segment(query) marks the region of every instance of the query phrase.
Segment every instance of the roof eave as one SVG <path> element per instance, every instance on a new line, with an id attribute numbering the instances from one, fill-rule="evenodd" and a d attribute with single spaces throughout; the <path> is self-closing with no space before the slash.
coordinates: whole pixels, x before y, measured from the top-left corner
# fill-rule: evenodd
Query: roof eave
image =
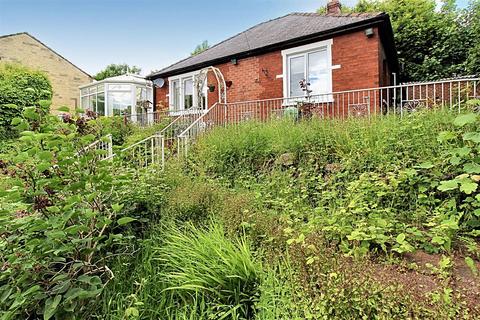
<path id="1" fill-rule="evenodd" d="M 201 69 L 206 67 L 223 63 L 230 61 L 233 58 L 241 59 L 277 50 L 280 50 L 305 44 L 316 41 L 320 41 L 338 35 L 355 31 L 367 27 L 387 22 L 391 30 L 388 14 L 382 13 L 377 16 L 344 26 L 312 34 L 302 37 L 291 39 L 287 41 L 277 43 L 267 46 L 230 55 L 185 67 L 164 72 L 160 71 L 146 76 L 146 79 L 152 80 L 185 73 Z"/>

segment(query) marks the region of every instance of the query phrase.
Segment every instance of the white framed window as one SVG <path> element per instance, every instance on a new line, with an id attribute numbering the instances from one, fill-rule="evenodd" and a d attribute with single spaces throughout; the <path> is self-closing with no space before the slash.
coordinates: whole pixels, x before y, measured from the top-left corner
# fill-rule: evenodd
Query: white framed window
<path id="1" fill-rule="evenodd" d="M 100 115 L 106 115 L 105 104 L 105 84 L 100 84 L 98 85 L 94 84 L 88 88 L 84 88 L 80 90 L 80 105 L 83 110 L 89 110 L 97 113 Z"/>
<path id="2" fill-rule="evenodd" d="M 310 83 L 309 89 L 312 91 L 311 96 L 321 95 L 317 98 L 320 100 L 331 101 L 333 97 L 330 95 L 325 95 L 332 92 L 332 57 L 331 50 L 333 39 L 322 41 L 306 45 L 288 49 L 282 51 L 283 63 L 283 89 L 284 97 L 291 98 L 297 97 L 302 98 L 307 94 L 300 88 L 300 81 L 304 79 Z"/>
<path id="3" fill-rule="evenodd" d="M 180 110 L 180 80 L 178 79 L 170 82 L 170 87 L 171 105 L 173 110 Z"/>
<path id="4" fill-rule="evenodd" d="M 200 101 L 197 101 L 198 97 L 196 81 L 196 76 L 201 71 L 195 71 L 190 73 L 174 76 L 168 78 L 169 84 L 169 95 L 170 99 L 169 106 L 170 111 L 184 111 L 189 109 L 192 107 L 197 107 L 202 109 L 206 109 L 207 104 L 208 88 L 205 82 L 202 89 Z"/>

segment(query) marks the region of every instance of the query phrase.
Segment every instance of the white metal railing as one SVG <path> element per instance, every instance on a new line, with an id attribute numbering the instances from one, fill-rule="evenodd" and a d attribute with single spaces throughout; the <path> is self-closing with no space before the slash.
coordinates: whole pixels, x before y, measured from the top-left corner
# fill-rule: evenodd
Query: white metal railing
<path id="1" fill-rule="evenodd" d="M 93 152 L 96 158 L 101 161 L 111 158 L 113 154 L 113 146 L 112 135 L 108 134 L 100 139 L 93 142 L 80 150 L 76 154 L 76 156 L 80 156 L 85 154 L 89 152 Z"/>
<path id="2" fill-rule="evenodd" d="M 465 102 L 471 99 L 480 98 L 480 78 L 470 77 L 471 78 L 454 79 L 426 82 L 407 83 L 393 86 L 350 90 L 328 93 L 306 97 L 297 97 L 246 101 L 230 103 L 218 103 L 213 106 L 204 114 L 199 117 L 177 136 L 178 153 L 187 154 L 189 145 L 202 133 L 211 128 L 218 126 L 236 125 L 244 121 L 253 120 L 265 122 L 271 119 L 287 116 L 302 118 L 308 118 L 312 117 L 342 119 L 350 117 L 374 117 L 387 114 L 395 114 L 401 117 L 407 113 L 426 108 L 447 108 L 460 111 Z"/>
<path id="3" fill-rule="evenodd" d="M 175 116 L 171 111 L 167 110 L 161 110 L 159 111 L 139 113 L 134 115 L 129 114 L 123 115 L 125 122 L 131 122 L 143 127 L 149 126 L 166 121 L 171 118 Z"/>
<path id="4" fill-rule="evenodd" d="M 237 125 L 242 122 L 252 120 L 264 122 L 282 117 L 307 118 L 324 118 L 341 119 L 351 117 L 375 117 L 387 114 L 394 114 L 401 117 L 408 113 L 424 108 L 447 108 L 460 111 L 467 101 L 471 99 L 480 99 L 480 78 L 455 79 L 427 82 L 406 83 L 394 86 L 350 90 L 328 93 L 306 97 L 295 97 L 245 101 L 229 103 L 216 103 L 208 110 L 193 107 L 180 113 L 169 113 L 170 123 L 160 132 L 123 149 L 116 153 L 112 152 L 111 135 L 94 143 L 81 150 L 88 150 L 93 148 L 107 150 L 106 154 L 101 160 L 106 160 L 114 158 L 136 167 L 143 167 L 153 164 L 158 164 L 164 167 L 166 159 L 175 155 L 186 156 L 191 143 L 195 141 L 199 135 L 210 129 L 218 126 Z"/>
<path id="5" fill-rule="evenodd" d="M 121 161 L 123 165 L 131 166 L 137 168 L 143 168 L 153 164 L 162 164 L 162 156 L 161 152 L 162 148 L 162 142 L 161 137 L 158 133 L 154 135 L 150 136 L 114 153 L 109 157 L 104 160 L 114 159 L 116 161 Z"/>
<path id="6" fill-rule="evenodd" d="M 159 134 L 161 138 L 161 149 L 162 167 L 164 167 L 165 161 L 168 158 L 178 153 L 179 150 L 178 139 L 179 134 L 181 133 L 193 123 L 197 121 L 201 117 L 209 111 L 202 108 L 192 107 L 178 114 Z"/>

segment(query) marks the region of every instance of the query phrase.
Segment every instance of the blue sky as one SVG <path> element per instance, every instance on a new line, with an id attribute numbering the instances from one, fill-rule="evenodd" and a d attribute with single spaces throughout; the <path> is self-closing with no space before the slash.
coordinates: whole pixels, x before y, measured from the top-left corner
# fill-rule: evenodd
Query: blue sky
<path id="1" fill-rule="evenodd" d="M 197 1 L 175 0 L 25 0 L 0 0 L 0 35 L 27 31 L 87 72 L 94 74 L 110 63 L 126 63 L 140 66 L 144 75 L 155 69 L 159 69 L 189 55 L 196 45 L 207 39 L 211 45 L 219 42 L 260 22 L 280 16 L 294 11 L 311 12 L 326 4 L 326 0 L 209 0 Z M 351 5 L 358 0 L 342 0 L 343 5 Z"/>

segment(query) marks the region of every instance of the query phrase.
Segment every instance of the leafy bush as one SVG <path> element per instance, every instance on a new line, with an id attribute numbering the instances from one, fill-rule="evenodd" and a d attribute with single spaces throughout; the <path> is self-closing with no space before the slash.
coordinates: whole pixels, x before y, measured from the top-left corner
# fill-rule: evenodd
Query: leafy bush
<path id="1" fill-rule="evenodd" d="M 478 186 L 480 179 L 480 156 L 479 152 L 480 142 L 480 133 L 478 129 L 479 121 L 477 114 L 471 113 L 457 116 L 454 122 L 456 130 L 440 132 L 438 139 L 448 147 L 443 156 L 428 164 L 433 176 L 434 175 L 437 188 L 440 193 L 436 195 L 439 199 L 440 203 L 432 218 L 436 222 L 432 242 L 439 244 L 450 250 L 452 247 L 451 243 L 457 234 L 467 234 L 474 237 L 480 237 L 480 190 Z"/>
<path id="2" fill-rule="evenodd" d="M 220 179 L 226 179 L 234 188 L 246 188 L 257 193 L 263 218 L 261 225 L 249 218 L 250 230 L 259 237 L 262 233 L 269 240 L 286 238 L 290 243 L 295 242 L 311 232 L 322 231 L 329 242 L 348 254 L 361 255 L 374 251 L 404 253 L 420 248 L 430 252 L 451 251 L 457 236 L 478 238 L 478 204 L 475 198 L 477 187 L 477 156 L 475 151 L 476 131 L 464 131 L 458 122 L 476 122 L 473 115 L 462 115 L 455 119 L 455 114 L 435 110 L 415 114 L 404 118 L 384 117 L 370 120 L 354 119 L 342 121 L 322 121 L 294 123 L 289 121 L 282 121 L 265 124 L 247 123 L 235 128 L 221 128 L 208 134 L 196 144 L 190 160 L 198 165 L 199 170 Z M 451 192 L 452 196 L 447 198 L 444 192 Z M 273 225 L 269 230 L 261 226 Z M 261 219 L 257 214 L 253 220 Z"/>
<path id="3" fill-rule="evenodd" d="M 430 313 L 424 312 L 420 313 L 417 305 L 406 296 L 401 294 L 400 288 L 387 284 L 379 284 L 367 277 L 365 272 L 356 266 L 349 266 L 345 269 L 332 257 L 324 257 L 320 262 L 311 265 L 293 266 L 292 262 L 282 261 L 275 264 L 264 275 L 264 279 L 260 288 L 260 298 L 256 305 L 258 312 L 257 319 L 267 320 L 282 319 L 404 319 L 410 316 L 424 318 Z"/>
<path id="4" fill-rule="evenodd" d="M 107 161 L 99 162 L 96 152 L 76 152 L 96 138 L 91 135 L 79 135 L 76 123 L 64 123 L 58 117 L 46 114 L 37 108 L 26 107 L 21 118 L 16 118 L 12 121 L 22 130 L 17 152 L 2 161 L 6 173 L 13 179 L 12 186 L 0 192 L 0 281 L 0 315 L 2 319 L 27 318 L 37 318 L 42 315 L 44 319 L 57 318 L 79 318 L 88 311 L 88 307 L 101 293 L 104 286 L 113 276 L 107 264 L 107 257 L 120 243 L 123 250 L 128 249 L 125 245 L 129 238 L 128 224 L 136 220 L 124 214 L 118 190 L 131 179 L 129 172 L 114 172 Z"/>
<path id="5" fill-rule="evenodd" d="M 120 116 L 112 116 L 110 117 L 100 117 L 96 119 L 88 121 L 88 124 L 91 128 L 92 132 L 94 132 L 98 137 L 102 137 L 108 134 L 112 134 L 112 141 L 114 145 L 120 146 L 124 144 L 129 136 L 133 133 L 134 127 L 131 122 L 126 122 L 124 118 Z"/>
<path id="6" fill-rule="evenodd" d="M 18 65 L 8 64 L 0 64 L 0 137 L 11 137 L 16 134 L 10 124 L 12 119 L 20 115 L 25 107 L 32 106 L 36 106 L 40 100 L 50 100 L 52 96 L 52 87 L 46 75 L 39 71 L 34 71 Z"/>
<path id="7" fill-rule="evenodd" d="M 123 206 L 122 213 L 137 220 L 133 224 L 135 227 L 135 231 L 144 233 L 150 231 L 152 223 L 163 222 L 169 220 L 167 206 L 167 201 L 166 196 L 172 187 L 167 184 L 164 174 L 159 174 L 158 168 L 147 168 L 132 177 L 133 180 L 126 183 L 117 189 L 119 198 Z"/>

